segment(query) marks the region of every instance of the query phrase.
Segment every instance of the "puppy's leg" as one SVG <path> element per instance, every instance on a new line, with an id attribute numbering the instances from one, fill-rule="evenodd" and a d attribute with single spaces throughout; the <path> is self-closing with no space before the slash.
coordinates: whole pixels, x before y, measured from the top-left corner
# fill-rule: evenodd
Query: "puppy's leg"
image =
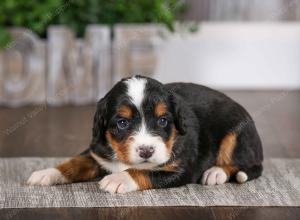
<path id="1" fill-rule="evenodd" d="M 225 183 L 229 180 L 231 176 L 237 173 L 239 169 L 237 167 L 229 166 L 213 166 L 204 172 L 202 176 L 202 180 L 201 181 L 203 185 L 217 185 Z"/>
<path id="2" fill-rule="evenodd" d="M 243 183 L 247 181 L 251 180 L 260 176 L 262 172 L 262 151 L 259 138 L 255 132 L 253 135 L 255 137 L 253 140 L 248 138 L 247 135 L 251 134 L 252 130 L 246 127 L 242 132 L 248 132 L 248 134 L 242 133 L 240 135 L 239 142 L 237 139 L 237 135 L 234 133 L 229 133 L 222 139 L 219 150 L 217 156 L 215 165 L 209 169 L 205 171 L 202 177 L 202 184 L 207 185 L 211 185 L 222 184 L 226 182 L 231 178 L 233 178 L 239 183 Z"/>
<path id="3" fill-rule="evenodd" d="M 228 181 L 232 175 L 236 174 L 239 170 L 238 168 L 232 165 L 233 163 L 233 159 L 232 159 L 234 151 L 235 151 L 237 143 L 237 137 L 235 133 L 228 133 L 222 140 L 220 144 L 219 151 L 218 151 L 215 165 L 204 172 L 202 176 L 202 180 L 201 181 L 203 185 L 213 185 L 222 184 Z"/>
<path id="4" fill-rule="evenodd" d="M 205 171 L 202 177 L 202 184 L 205 185 L 211 185 L 222 184 L 226 182 L 232 177 L 238 183 L 244 183 L 253 179 L 258 178 L 262 173 L 262 169 L 263 171 L 262 165 L 255 165 L 249 168 L 245 167 L 239 168 L 231 166 L 215 166 Z"/>
<path id="5" fill-rule="evenodd" d="M 258 165 L 254 165 L 251 167 L 242 167 L 239 172 L 236 173 L 235 178 L 238 183 L 244 183 L 244 182 L 252 180 L 261 176 L 263 170 L 263 166 L 260 164 Z"/>
<path id="6" fill-rule="evenodd" d="M 61 164 L 54 168 L 50 168 L 33 172 L 29 178 L 27 182 L 30 185 L 39 185 L 48 186 L 52 185 L 69 183 L 90 180 L 98 177 L 101 173 L 101 169 L 97 163 L 93 158 L 88 155 L 84 155 L 80 156 L 77 156 Z"/>
<path id="7" fill-rule="evenodd" d="M 99 183 L 102 190 L 112 193 L 124 193 L 132 191 L 151 189 L 159 188 L 163 188 L 176 187 L 184 184 L 188 182 L 188 180 L 183 178 L 183 173 L 179 172 L 159 171 L 143 170 L 129 169 L 120 173 L 116 173 L 109 175 L 105 176 Z"/>

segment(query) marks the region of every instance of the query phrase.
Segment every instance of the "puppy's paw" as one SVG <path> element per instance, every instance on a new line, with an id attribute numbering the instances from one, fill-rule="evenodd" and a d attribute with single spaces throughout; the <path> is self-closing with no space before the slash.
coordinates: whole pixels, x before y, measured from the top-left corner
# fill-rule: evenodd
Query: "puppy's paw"
<path id="1" fill-rule="evenodd" d="M 224 170 L 220 167 L 215 166 L 205 171 L 202 177 L 202 184 L 205 185 L 217 185 L 222 184 L 228 181 L 228 177 Z"/>
<path id="2" fill-rule="evenodd" d="M 68 182 L 67 180 L 61 173 L 58 169 L 54 168 L 50 168 L 46 169 L 33 172 L 29 178 L 26 184 L 33 185 L 48 186 L 53 185 L 66 183 Z"/>
<path id="3" fill-rule="evenodd" d="M 105 176 L 99 183 L 101 189 L 107 192 L 114 193 L 124 193 L 138 190 L 139 188 L 138 186 L 131 176 L 126 171 L 122 171 L 124 172 L 115 173 Z"/>
<path id="4" fill-rule="evenodd" d="M 246 182 L 248 179 L 248 175 L 243 171 L 239 171 L 236 175 L 236 179 L 238 183 L 242 183 L 241 184 Z"/>

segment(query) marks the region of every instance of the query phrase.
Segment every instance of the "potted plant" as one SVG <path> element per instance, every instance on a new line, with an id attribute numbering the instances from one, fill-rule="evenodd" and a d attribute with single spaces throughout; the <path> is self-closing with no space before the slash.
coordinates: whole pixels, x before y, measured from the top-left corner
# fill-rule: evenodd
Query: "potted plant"
<path id="1" fill-rule="evenodd" d="M 106 88 L 98 88 L 100 84 L 110 86 L 111 80 L 107 76 L 113 77 L 107 65 L 114 66 L 115 78 L 126 76 L 128 72 L 123 68 L 124 64 L 131 63 L 134 67 L 140 64 L 141 68 L 134 68 L 138 70 L 148 70 L 155 60 L 147 48 L 153 48 L 153 39 L 157 38 L 159 27 L 164 26 L 170 31 L 174 31 L 174 22 L 184 10 L 184 2 L 180 0 L 90 0 L 46 0 L 41 3 L 36 1 L 18 0 L 2 0 L 0 7 L 0 46 L 3 50 L 0 55 L 0 103 L 18 105 L 21 99 L 27 103 L 38 103 L 44 100 L 53 104 L 76 103 L 87 103 L 99 98 Z M 25 77 L 11 77 L 15 80 L 8 82 L 12 85 L 23 84 L 19 89 L 3 90 L 8 85 L 6 74 L 12 75 L 17 74 Z M 9 70 L 3 57 L 14 59 L 12 63 L 20 63 L 18 70 L 13 67 Z M 110 60 L 111 45 L 114 51 L 113 61 Z M 16 52 L 20 55 L 5 56 L 6 52 L 11 54 Z M 106 42 L 104 46 L 97 44 L 97 39 L 102 42 Z M 133 68 L 127 68 L 132 74 Z M 130 57 L 129 62 L 123 59 Z M 36 72 L 37 66 L 41 68 Z M 39 83 L 38 87 L 33 85 Z M 60 34 L 61 38 L 56 37 Z M 123 72 L 117 71 L 123 69 Z M 59 40 L 54 42 L 53 39 Z"/>

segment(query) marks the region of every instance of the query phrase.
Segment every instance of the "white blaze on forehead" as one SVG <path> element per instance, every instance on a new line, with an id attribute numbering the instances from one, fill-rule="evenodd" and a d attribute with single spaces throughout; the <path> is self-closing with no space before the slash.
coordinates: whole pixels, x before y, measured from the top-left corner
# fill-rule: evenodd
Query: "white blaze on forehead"
<path id="1" fill-rule="evenodd" d="M 166 147 L 166 146 L 161 137 L 152 134 L 148 131 L 144 115 L 141 107 L 145 94 L 145 87 L 147 82 L 148 81 L 144 78 L 133 77 L 125 81 L 128 87 L 127 94 L 132 102 L 137 108 L 140 112 L 142 120 L 138 130 L 131 136 L 133 140 L 130 145 L 129 155 L 130 161 L 136 164 L 144 161 L 144 158 L 139 157 L 138 152 L 138 148 L 141 146 L 150 146 L 154 148 L 154 152 L 151 158 L 148 159 L 148 162 L 155 164 L 160 164 L 164 163 L 169 159 L 170 155 Z"/>
<path id="2" fill-rule="evenodd" d="M 143 100 L 144 98 L 144 92 L 147 81 L 145 78 L 141 78 L 133 77 L 125 81 L 128 87 L 127 93 L 131 100 L 134 105 L 138 108 L 140 108 Z"/>

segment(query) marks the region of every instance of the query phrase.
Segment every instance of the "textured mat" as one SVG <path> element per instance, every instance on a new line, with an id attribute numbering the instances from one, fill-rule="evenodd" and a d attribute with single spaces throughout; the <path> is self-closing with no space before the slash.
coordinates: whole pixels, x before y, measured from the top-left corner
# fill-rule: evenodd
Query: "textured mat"
<path id="1" fill-rule="evenodd" d="M 196 184 L 192 184 L 178 188 L 154 190 L 149 190 L 142 192 L 134 192 L 122 195 L 113 195 L 100 191 L 96 182 L 79 183 L 75 184 L 49 187 L 29 186 L 24 184 L 32 171 L 39 169 L 51 167 L 65 159 L 63 158 L 2 158 L 0 161 L 0 208 L 21 208 L 44 207 L 120 207 L 143 206 L 300 206 L 300 159 L 276 159 L 266 160 L 264 164 L 265 168 L 263 176 L 256 180 L 251 181 L 241 185 L 232 183 L 228 183 L 224 185 L 212 186 L 204 186 Z"/>

